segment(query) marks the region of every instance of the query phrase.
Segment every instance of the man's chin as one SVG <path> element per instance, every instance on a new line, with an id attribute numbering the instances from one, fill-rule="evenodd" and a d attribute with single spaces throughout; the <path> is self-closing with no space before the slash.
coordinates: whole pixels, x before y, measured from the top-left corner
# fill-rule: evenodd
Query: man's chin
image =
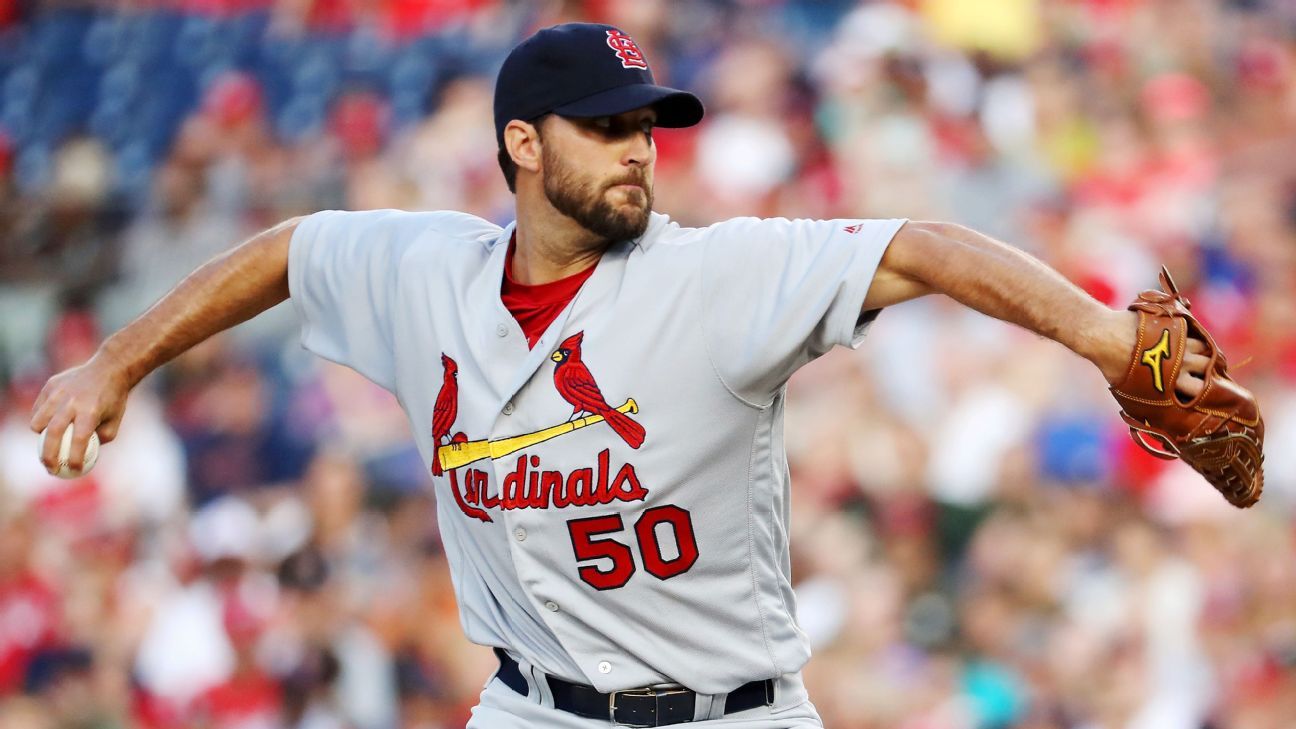
<path id="1" fill-rule="evenodd" d="M 629 238 L 636 238 L 642 235 L 646 229 L 648 225 L 650 217 L 650 210 L 643 208 L 635 208 L 632 214 L 622 216 L 622 225 L 628 230 L 633 231 L 633 235 L 625 236 Z"/>
<path id="2" fill-rule="evenodd" d="M 629 227 L 646 226 L 651 210 L 649 202 L 641 195 L 636 195 L 627 200 L 616 202 L 610 201 L 605 209 L 609 217 L 614 218 L 618 226 Z"/>
<path id="3" fill-rule="evenodd" d="M 601 198 L 596 198 L 583 206 L 571 198 L 546 191 L 550 201 L 557 210 L 600 238 L 608 240 L 627 240 L 641 237 L 646 230 L 650 219 L 651 201 L 645 196 L 635 200 L 633 194 L 629 199 L 618 194 L 606 194 Z"/>
<path id="4" fill-rule="evenodd" d="M 613 214 L 604 219 L 601 224 L 590 228 L 594 232 L 602 237 L 612 240 L 626 240 L 641 237 L 646 230 L 649 220 L 649 211 L 639 207 L 635 207 L 630 210 L 619 209 Z"/>
<path id="5" fill-rule="evenodd" d="M 646 224 L 650 214 L 650 209 L 641 205 L 622 205 L 617 208 L 616 213 L 617 217 L 624 223 L 628 225 L 642 224 Z"/>

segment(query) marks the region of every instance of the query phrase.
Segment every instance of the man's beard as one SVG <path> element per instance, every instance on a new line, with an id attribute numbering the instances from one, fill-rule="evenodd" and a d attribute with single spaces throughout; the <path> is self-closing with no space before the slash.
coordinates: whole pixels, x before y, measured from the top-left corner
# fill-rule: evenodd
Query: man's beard
<path id="1" fill-rule="evenodd" d="M 579 180 L 574 171 L 559 160 L 557 155 L 545 148 L 543 152 L 544 175 L 544 189 L 547 199 L 556 209 L 596 235 L 611 241 L 635 239 L 643 235 L 648 225 L 653 202 L 653 196 L 644 173 L 640 170 L 597 190 L 589 182 Z M 606 191 L 617 184 L 634 184 L 640 186 L 646 198 L 646 205 L 627 211 L 625 206 L 615 206 L 607 200 Z"/>

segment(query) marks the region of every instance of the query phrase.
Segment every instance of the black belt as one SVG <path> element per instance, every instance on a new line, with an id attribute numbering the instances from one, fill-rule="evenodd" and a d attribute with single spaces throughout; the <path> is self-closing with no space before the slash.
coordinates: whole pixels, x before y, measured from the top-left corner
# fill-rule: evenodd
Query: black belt
<path id="1" fill-rule="evenodd" d="M 573 683 L 546 674 L 546 680 L 552 694 L 555 708 L 586 718 L 610 720 L 614 724 L 627 727 L 657 727 L 694 721 L 696 693 L 687 689 L 635 689 L 604 694 L 591 686 Z M 772 705 L 774 697 L 774 679 L 748 682 L 726 695 L 725 715 L 758 707 Z M 529 693 L 528 684 L 517 663 L 503 649 L 495 648 L 501 666 L 496 675 L 505 685 L 524 697 Z"/>

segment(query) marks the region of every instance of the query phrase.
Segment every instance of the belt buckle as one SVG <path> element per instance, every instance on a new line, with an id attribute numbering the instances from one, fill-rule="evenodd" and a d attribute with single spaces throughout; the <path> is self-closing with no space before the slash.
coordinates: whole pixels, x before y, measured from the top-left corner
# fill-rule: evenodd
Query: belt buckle
<path id="1" fill-rule="evenodd" d="M 658 720 L 660 716 L 660 705 L 658 701 L 659 697 L 690 692 L 685 688 L 660 690 L 651 688 L 643 688 L 639 689 L 632 689 L 609 693 L 609 718 L 613 725 L 633 729 L 642 729 L 661 726 Z M 634 724 L 622 722 L 617 719 L 617 696 L 650 697 L 654 699 L 654 723 L 648 724 Z"/>

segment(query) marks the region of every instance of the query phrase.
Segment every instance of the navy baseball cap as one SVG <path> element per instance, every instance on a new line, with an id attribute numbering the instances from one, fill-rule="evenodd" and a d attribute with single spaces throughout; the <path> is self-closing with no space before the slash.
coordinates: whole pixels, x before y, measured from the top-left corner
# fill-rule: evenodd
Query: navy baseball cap
<path id="1" fill-rule="evenodd" d="M 629 35 L 612 26 L 586 23 L 568 23 L 540 30 L 513 49 L 502 65 L 495 88 L 494 111 L 497 141 L 502 147 L 504 127 L 513 119 L 531 121 L 547 113 L 580 118 L 611 116 L 650 105 L 658 112 L 657 127 L 688 127 L 700 122 L 704 113 L 702 102 L 691 93 L 657 85 L 643 53 Z"/>

